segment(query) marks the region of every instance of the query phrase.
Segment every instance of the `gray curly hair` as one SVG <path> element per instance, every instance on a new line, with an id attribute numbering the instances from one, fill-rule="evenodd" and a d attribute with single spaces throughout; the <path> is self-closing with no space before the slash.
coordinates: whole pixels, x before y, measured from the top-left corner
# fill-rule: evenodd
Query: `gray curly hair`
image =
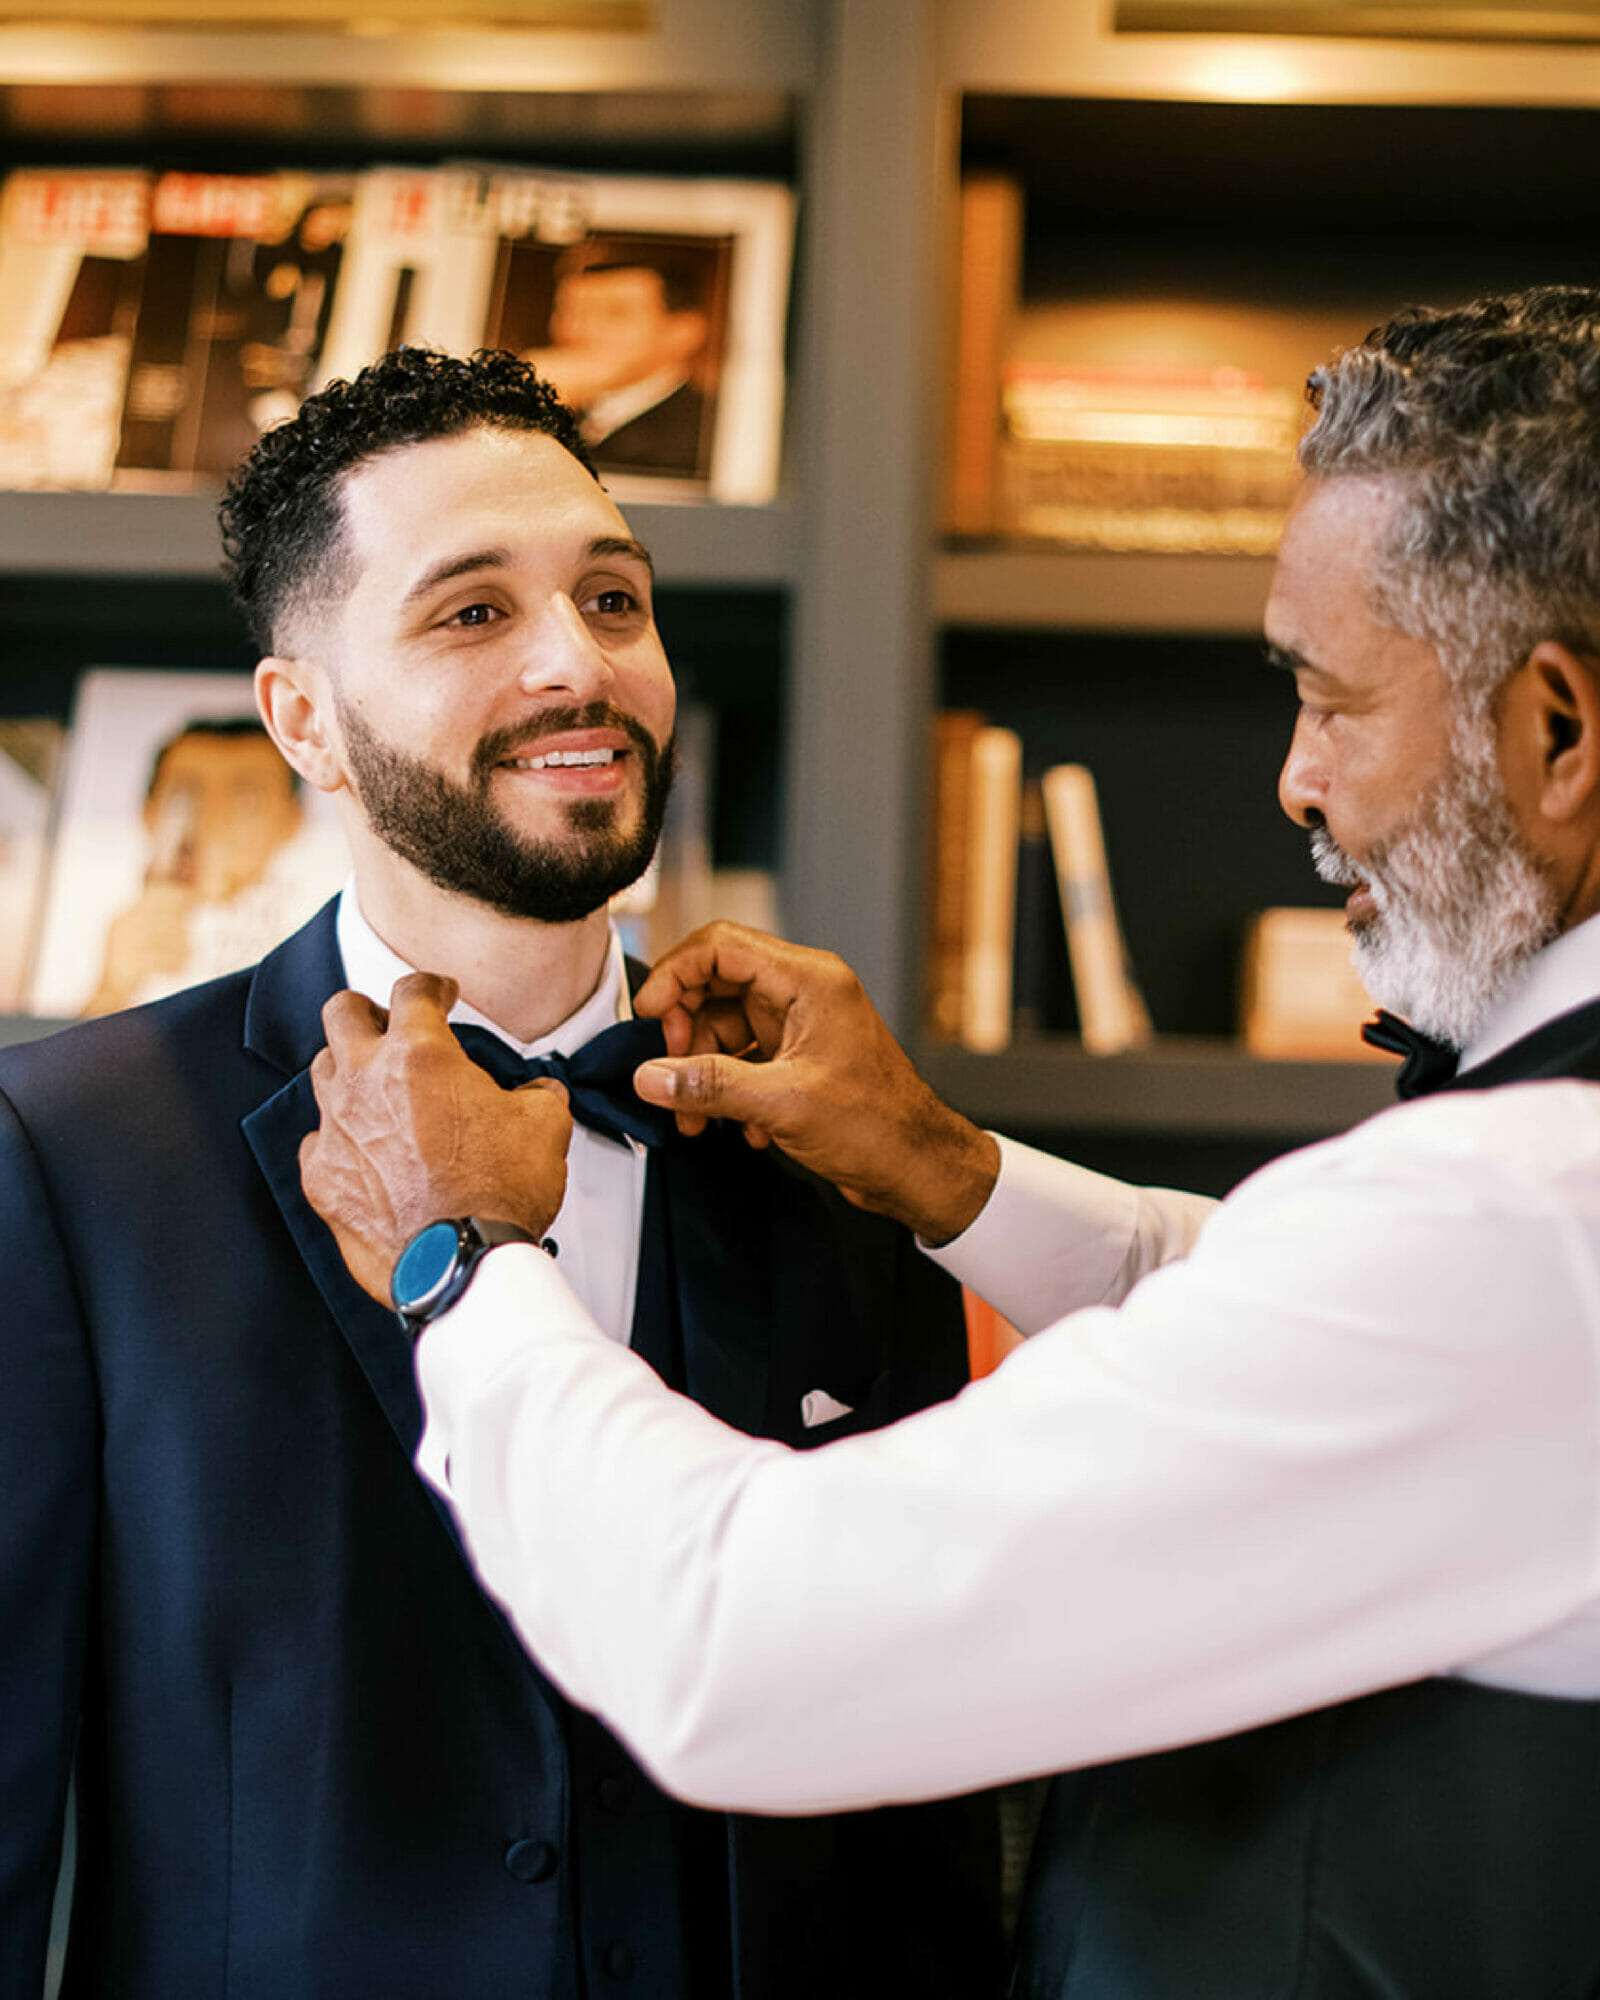
<path id="1" fill-rule="evenodd" d="M 1542 287 L 1449 309 L 1409 308 L 1309 377 L 1307 393 L 1317 418 L 1300 443 L 1301 466 L 1312 476 L 1374 476 L 1398 482 L 1401 496 L 1375 571 L 1374 611 L 1382 620 L 1435 647 L 1463 718 L 1489 714 L 1501 688 L 1540 640 L 1557 640 L 1579 653 L 1600 654 L 1600 289 Z"/>

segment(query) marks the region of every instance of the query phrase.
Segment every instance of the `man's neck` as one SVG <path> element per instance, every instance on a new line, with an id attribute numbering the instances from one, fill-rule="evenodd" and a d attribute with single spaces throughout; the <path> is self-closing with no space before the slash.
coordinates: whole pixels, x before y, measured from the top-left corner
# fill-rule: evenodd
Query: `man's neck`
<path id="1" fill-rule="evenodd" d="M 356 884 L 362 914 L 377 936 L 409 966 L 455 978 L 462 1000 L 521 1044 L 533 1043 L 567 1019 L 593 994 L 604 969 L 610 934 L 605 907 L 574 923 L 552 924 L 506 916 L 470 899 L 421 884 L 374 880 L 358 869 Z"/>

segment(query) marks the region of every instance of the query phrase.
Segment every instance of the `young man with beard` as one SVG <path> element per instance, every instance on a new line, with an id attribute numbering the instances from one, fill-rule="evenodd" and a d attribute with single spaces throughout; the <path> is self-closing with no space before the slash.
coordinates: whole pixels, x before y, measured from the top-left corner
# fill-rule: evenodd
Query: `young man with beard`
<path id="1" fill-rule="evenodd" d="M 675 691 L 652 613 L 650 560 L 589 471 L 572 419 L 531 371 L 506 354 L 463 361 L 410 350 L 326 390 L 262 440 L 232 481 L 222 512 L 230 581 L 261 642 L 260 711 L 293 769 L 338 802 L 355 865 L 344 895 L 255 969 L 0 1057 L 0 1223 L 9 1282 L 0 1422 L 0 1712 L 0 1992 L 38 1995 L 69 1767 L 76 1751 L 77 1877 L 64 1991 L 127 2000 L 575 1999 L 627 1988 L 663 2000 L 789 2000 L 908 1991 L 966 2000 L 999 1984 L 989 1802 L 791 1823 L 690 1811 L 657 1792 L 615 1738 L 544 1679 L 479 1588 L 446 1515 L 410 1465 L 421 1427 L 408 1329 L 354 1285 L 299 1186 L 323 1002 L 350 984 L 376 1009 L 410 967 L 440 968 L 461 985 L 461 1037 L 506 1082 L 525 1056 L 551 1057 L 582 1120 L 545 1242 L 600 1325 L 733 1425 L 801 1446 L 947 1395 L 964 1375 L 960 1294 L 896 1226 L 856 1215 L 820 1182 L 693 1145 L 615 1090 L 661 1030 L 629 1019 L 628 977 L 605 904 L 648 863 L 669 787 Z"/>
<path id="2" fill-rule="evenodd" d="M 1269 643 L 1301 699 L 1280 790 L 1326 877 L 1350 885 L 1349 922 L 1373 996 L 1439 1040 L 1415 1047 L 1396 1110 L 1263 1170 L 1218 1206 L 1117 1184 L 982 1134 L 931 1096 L 839 961 L 718 927 L 669 954 L 639 997 L 682 1059 L 641 1069 L 638 1088 L 692 1127 L 732 1119 L 903 1223 L 1035 1338 L 952 1404 L 807 1459 L 718 1430 L 595 1332 L 549 1259 L 520 1243 L 495 1249 L 418 1348 L 428 1423 L 421 1460 L 453 1505 L 486 1581 L 568 1693 L 608 1716 L 670 1787 L 704 1801 L 776 1811 L 924 1796 L 1059 1769 L 1034 1859 L 1012 1994 L 1041 2000 L 1577 2000 L 1600 1983 L 1595 1775 L 1600 1766 L 1600 653 L 1600 291 L 1558 289 L 1400 317 L 1311 379 L 1316 415 L 1266 614 Z M 476 1205 L 537 1232 L 559 1189 L 562 1124 L 533 1101 L 466 1134 L 407 1110 L 413 1078 L 454 1090 L 459 1072 L 429 981 L 399 989 L 387 1037 L 351 1003 L 332 1006 L 306 1183 L 364 1269 L 390 1267 L 410 1228 Z"/>

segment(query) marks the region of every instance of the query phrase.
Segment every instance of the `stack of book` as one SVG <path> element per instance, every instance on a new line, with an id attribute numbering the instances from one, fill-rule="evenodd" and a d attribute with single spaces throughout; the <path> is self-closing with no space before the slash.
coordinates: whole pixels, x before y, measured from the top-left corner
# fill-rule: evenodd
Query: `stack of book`
<path id="1" fill-rule="evenodd" d="M 1064 932 L 1082 1042 L 1089 1053 L 1110 1054 L 1142 1046 L 1151 1039 L 1151 1022 L 1133 975 L 1112 890 L 1094 779 L 1082 764 L 1061 764 L 1048 769 L 1037 784 L 1024 784 L 1020 736 L 972 711 L 950 710 L 935 717 L 929 863 L 930 909 L 926 1020 L 929 1037 L 989 1053 L 1008 1047 L 1020 1019 L 1026 1029 L 1043 1025 L 1045 964 L 1031 925 L 1018 923 L 1019 898 L 1031 914 L 1042 870 L 1049 868 Z"/>
<path id="2" fill-rule="evenodd" d="M 1093 548 L 1264 554 L 1273 551 L 1294 485 L 1300 402 L 1292 392 L 1230 367 L 1194 371 L 1010 364 L 1003 373 L 999 511 L 1001 526 L 1010 532 Z"/>
<path id="3" fill-rule="evenodd" d="M 1105 355 L 1076 351 L 1070 315 L 1024 293 L 1022 189 L 1011 177 L 986 170 L 963 179 L 960 212 L 958 305 L 947 441 L 944 526 L 952 535 L 1035 537 L 1093 550 L 1261 554 L 1274 549 L 1296 476 L 1295 450 L 1304 413 L 1298 384 L 1278 384 L 1225 361 L 1196 366 L 1105 365 Z"/>

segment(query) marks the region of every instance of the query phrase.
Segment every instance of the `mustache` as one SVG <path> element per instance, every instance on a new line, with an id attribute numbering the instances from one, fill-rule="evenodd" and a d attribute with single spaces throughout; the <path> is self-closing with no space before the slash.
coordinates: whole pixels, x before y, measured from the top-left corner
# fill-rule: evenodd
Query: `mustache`
<path id="1" fill-rule="evenodd" d="M 1332 885 L 1351 888 L 1366 885 L 1369 879 L 1334 840 L 1324 824 L 1310 828 L 1309 838 L 1313 868 L 1320 879 Z"/>
<path id="2" fill-rule="evenodd" d="M 587 705 L 545 710 L 530 720 L 495 731 L 480 739 L 472 754 L 473 777 L 480 785 L 486 783 L 495 768 L 509 757 L 525 752 L 544 739 L 569 732 L 605 728 L 622 732 L 642 757 L 647 774 L 660 758 L 662 748 L 636 718 L 610 703 L 596 702 Z"/>

